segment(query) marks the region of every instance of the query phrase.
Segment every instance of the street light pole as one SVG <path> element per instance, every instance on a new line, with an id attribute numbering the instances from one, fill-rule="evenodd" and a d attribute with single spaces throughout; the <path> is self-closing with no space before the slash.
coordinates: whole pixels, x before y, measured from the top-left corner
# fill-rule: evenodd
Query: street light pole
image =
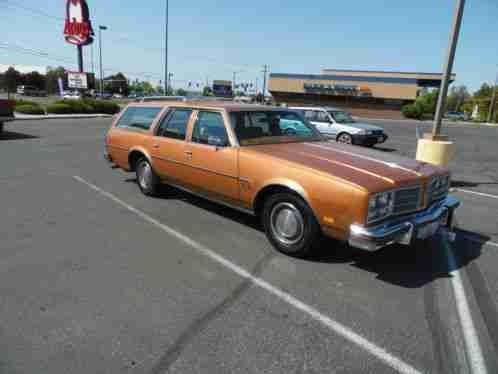
<path id="1" fill-rule="evenodd" d="M 100 25 L 99 28 L 99 50 L 100 58 L 99 56 L 100 62 L 100 90 L 101 98 L 103 98 L 104 88 L 104 81 L 103 83 L 104 75 L 103 69 L 102 50 L 102 32 L 103 30 L 107 30 L 107 26 Z"/>
<path id="2" fill-rule="evenodd" d="M 489 109 L 488 117 L 487 122 L 491 124 L 494 118 L 494 115 L 496 103 L 496 97 L 498 86 L 498 73 L 493 88 L 493 90 L 492 97 Z"/>
<path id="3" fill-rule="evenodd" d="M 168 63 L 168 52 L 169 24 L 168 26 L 169 20 L 169 0 L 166 0 L 166 2 L 165 7 L 166 5 L 165 14 L 165 57 L 164 55 L 165 63 L 165 73 L 164 75 L 165 95 L 168 95 L 169 82 Z"/>
<path id="4" fill-rule="evenodd" d="M 451 78 L 451 74 L 453 69 L 454 59 L 459 36 L 464 9 L 465 4 L 465 0 L 457 0 L 457 3 L 454 16 L 452 31 L 450 38 L 448 54 L 438 100 L 432 136 L 432 140 L 437 140 L 440 136 L 442 122 L 445 106 L 449 83 Z"/>

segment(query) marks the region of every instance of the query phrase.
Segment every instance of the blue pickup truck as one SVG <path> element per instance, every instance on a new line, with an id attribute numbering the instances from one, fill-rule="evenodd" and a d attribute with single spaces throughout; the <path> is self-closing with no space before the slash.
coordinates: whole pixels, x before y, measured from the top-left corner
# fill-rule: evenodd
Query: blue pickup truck
<path id="1" fill-rule="evenodd" d="M 4 123 L 10 121 L 14 120 L 14 102 L 10 100 L 0 100 L 0 134 L 3 132 L 4 128 Z"/>

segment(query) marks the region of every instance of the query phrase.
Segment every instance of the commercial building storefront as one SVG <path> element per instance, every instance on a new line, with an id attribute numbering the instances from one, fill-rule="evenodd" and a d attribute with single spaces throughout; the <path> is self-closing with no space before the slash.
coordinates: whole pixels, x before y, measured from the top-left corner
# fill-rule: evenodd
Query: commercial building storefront
<path id="1" fill-rule="evenodd" d="M 345 109 L 356 115 L 378 117 L 401 118 L 401 108 L 406 104 L 414 102 L 424 89 L 440 87 L 443 74 L 429 73 L 390 72 L 328 69 L 324 69 L 321 74 L 282 74 L 274 73 L 270 75 L 269 90 L 276 102 L 282 104 L 304 106 L 332 106 Z M 453 74 L 452 81 L 456 78 Z"/>

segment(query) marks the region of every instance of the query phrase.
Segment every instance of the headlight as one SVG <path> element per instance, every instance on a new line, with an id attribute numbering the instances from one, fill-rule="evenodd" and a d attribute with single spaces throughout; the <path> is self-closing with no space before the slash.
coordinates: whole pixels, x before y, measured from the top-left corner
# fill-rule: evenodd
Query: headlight
<path id="1" fill-rule="evenodd" d="M 394 205 L 394 191 L 390 191 L 376 194 L 371 196 L 369 200 L 367 223 L 372 223 L 383 219 L 391 215 L 393 211 Z"/>

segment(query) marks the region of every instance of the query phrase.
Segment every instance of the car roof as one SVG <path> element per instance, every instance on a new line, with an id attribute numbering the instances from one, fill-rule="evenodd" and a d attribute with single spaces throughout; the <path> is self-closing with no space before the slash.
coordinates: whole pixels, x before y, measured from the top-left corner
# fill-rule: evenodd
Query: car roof
<path id="1" fill-rule="evenodd" d="M 291 107 L 288 109 L 301 110 L 318 110 L 335 111 L 342 111 L 344 110 L 340 109 L 333 107 L 320 107 L 316 106 L 318 107 Z"/>
<path id="2" fill-rule="evenodd" d="M 225 110 L 230 112 L 239 111 L 275 111 L 290 110 L 287 108 L 269 106 L 257 104 L 250 104 L 238 103 L 231 101 L 207 100 L 192 100 L 178 101 L 165 99 L 165 100 L 150 102 L 140 102 L 130 103 L 129 106 L 138 107 L 142 106 L 147 107 L 153 106 L 185 108 L 200 109 L 208 109 Z"/>

